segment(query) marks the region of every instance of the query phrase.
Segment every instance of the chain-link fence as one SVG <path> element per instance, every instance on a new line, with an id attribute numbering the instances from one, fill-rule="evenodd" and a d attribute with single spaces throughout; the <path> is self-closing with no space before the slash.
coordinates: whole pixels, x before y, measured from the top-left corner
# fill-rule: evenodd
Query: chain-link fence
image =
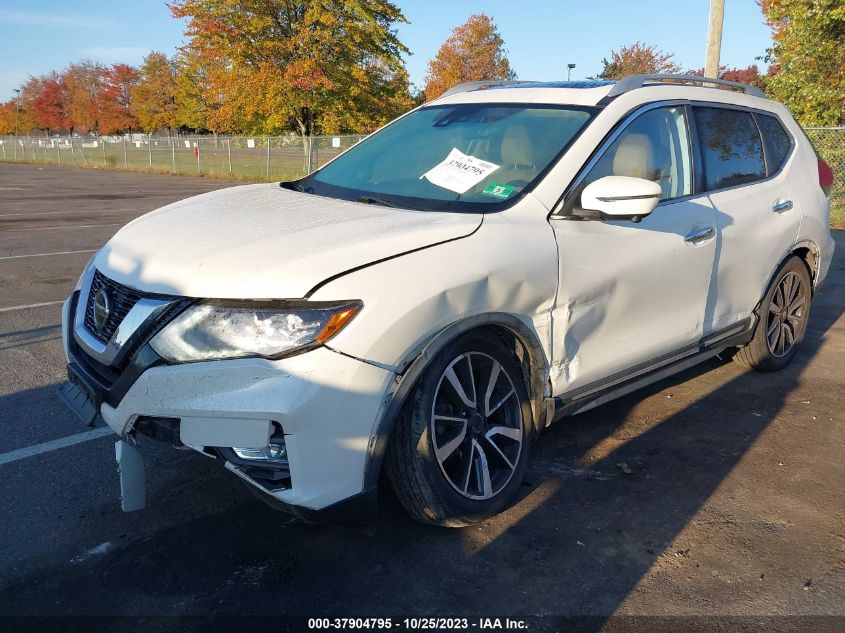
<path id="1" fill-rule="evenodd" d="M 845 127 L 837 127 L 833 128 L 804 128 L 819 155 L 825 160 L 834 172 L 834 183 L 831 195 L 831 207 L 832 225 L 841 227 L 845 226 Z"/>
<path id="2" fill-rule="evenodd" d="M 150 171 L 167 173 L 220 176 L 259 181 L 289 180 L 305 176 L 362 139 L 363 135 L 301 137 L 297 135 L 236 137 L 209 136 L 151 137 L 143 135 L 108 137 L 48 137 L 12 136 L 0 137 L 0 160 Z"/>
<path id="3" fill-rule="evenodd" d="M 301 137 L 297 135 L 275 136 L 205 136 L 153 137 L 138 134 L 112 137 L 50 137 L 10 136 L 0 137 L 0 160 L 74 165 L 173 173 L 222 176 L 257 181 L 287 180 L 304 176 L 362 139 L 361 135 Z M 832 194 L 832 216 L 835 225 L 845 226 L 845 128 L 806 128 L 807 133 L 819 153 L 833 169 L 836 178 Z"/>

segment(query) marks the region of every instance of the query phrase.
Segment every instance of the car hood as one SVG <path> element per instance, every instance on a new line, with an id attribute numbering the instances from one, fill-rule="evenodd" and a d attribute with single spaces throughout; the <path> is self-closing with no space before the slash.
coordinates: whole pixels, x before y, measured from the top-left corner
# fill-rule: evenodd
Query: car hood
<path id="1" fill-rule="evenodd" d="M 140 217 L 122 228 L 94 258 L 96 268 L 115 281 L 146 292 L 205 298 L 301 298 L 323 280 L 380 260 L 471 234 L 481 224 L 482 215 L 405 210 L 338 200 L 282 189 L 276 183 L 226 188 L 180 201 Z"/>

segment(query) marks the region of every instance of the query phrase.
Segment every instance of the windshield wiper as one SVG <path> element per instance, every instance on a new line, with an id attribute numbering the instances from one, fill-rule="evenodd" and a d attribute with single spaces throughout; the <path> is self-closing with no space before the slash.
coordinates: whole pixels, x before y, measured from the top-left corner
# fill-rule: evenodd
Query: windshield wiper
<path id="1" fill-rule="evenodd" d="M 408 205 L 398 203 L 382 198 L 367 196 L 363 196 L 356 199 L 356 202 L 367 204 L 371 204 L 393 208 L 397 208 L 416 209 Z"/>
<path id="2" fill-rule="evenodd" d="M 285 181 L 280 183 L 279 187 L 298 192 L 303 192 L 305 191 L 304 187 L 300 184 L 294 181 Z"/>

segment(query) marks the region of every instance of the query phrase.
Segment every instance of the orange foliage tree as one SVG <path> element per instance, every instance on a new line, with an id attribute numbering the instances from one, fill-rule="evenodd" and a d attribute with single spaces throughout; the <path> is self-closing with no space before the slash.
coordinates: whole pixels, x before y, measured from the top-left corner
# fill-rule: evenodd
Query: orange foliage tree
<path id="1" fill-rule="evenodd" d="M 36 104 L 43 87 L 44 81 L 43 77 L 38 77 L 30 76 L 27 81 L 21 88 L 19 100 L 19 109 L 17 117 L 17 128 L 20 133 L 29 134 L 39 128 L 38 115 Z"/>
<path id="2" fill-rule="evenodd" d="M 16 104 L 15 100 L 13 99 L 0 104 L 0 134 L 12 134 L 15 132 Z"/>
<path id="3" fill-rule="evenodd" d="M 33 105 L 35 112 L 35 118 L 40 128 L 50 132 L 55 132 L 69 129 L 71 125 L 68 114 L 68 98 L 67 89 L 62 76 L 56 72 L 51 72 L 41 78 L 39 91 L 33 100 Z"/>
<path id="4" fill-rule="evenodd" d="M 482 80 L 508 80 L 516 77 L 510 66 L 503 40 L 491 18 L 483 13 L 470 16 L 464 24 L 455 28 L 450 36 L 441 46 L 434 58 L 429 62 L 424 89 L 425 99 L 429 101 L 438 97 L 451 88 L 461 83 Z"/>
<path id="5" fill-rule="evenodd" d="M 766 77 L 761 74 L 757 64 L 752 64 L 744 68 L 730 68 L 726 66 L 720 66 L 718 78 L 755 86 L 761 89 L 765 89 Z M 688 71 L 688 74 L 704 77 L 704 69 L 700 68 L 693 71 Z"/>
<path id="6" fill-rule="evenodd" d="M 102 89 L 100 95 L 100 106 L 99 133 L 104 134 L 113 134 L 138 128 L 138 120 L 134 113 L 133 99 L 135 90 L 139 82 L 140 76 L 137 69 L 126 64 L 116 64 L 105 71 Z"/>
<path id="7" fill-rule="evenodd" d="M 63 73 L 63 80 L 67 90 L 68 99 L 67 112 L 72 129 L 79 132 L 92 132 L 97 130 L 99 117 L 99 98 L 102 87 L 105 68 L 101 64 L 88 60 L 84 60 L 75 64 L 71 64 Z"/>

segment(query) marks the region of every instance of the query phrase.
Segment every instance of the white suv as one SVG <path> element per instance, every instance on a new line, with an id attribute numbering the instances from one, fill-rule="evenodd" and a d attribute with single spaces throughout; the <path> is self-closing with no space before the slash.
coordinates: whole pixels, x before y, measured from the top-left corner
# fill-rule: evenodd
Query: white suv
<path id="1" fill-rule="evenodd" d="M 116 433 L 124 510 L 144 506 L 143 463 L 136 441 L 146 436 L 214 456 L 268 501 L 302 516 L 326 516 L 339 522 L 344 512 L 370 508 L 383 471 L 411 516 L 428 523 L 461 527 L 502 511 L 515 499 L 534 436 L 559 417 L 591 408 L 714 355 L 740 347 L 736 358 L 758 370 L 778 370 L 793 358 L 805 332 L 814 289 L 825 277 L 835 247 L 828 228 L 831 175 L 787 110 L 750 87 L 694 77 L 636 76 L 619 82 L 483 83 L 464 85 L 394 121 L 306 178 L 294 182 L 233 187 L 178 202 L 130 222 L 95 255 L 64 307 L 63 330 L 70 380 L 62 390 L 68 403 L 89 424 L 99 414 Z"/>

